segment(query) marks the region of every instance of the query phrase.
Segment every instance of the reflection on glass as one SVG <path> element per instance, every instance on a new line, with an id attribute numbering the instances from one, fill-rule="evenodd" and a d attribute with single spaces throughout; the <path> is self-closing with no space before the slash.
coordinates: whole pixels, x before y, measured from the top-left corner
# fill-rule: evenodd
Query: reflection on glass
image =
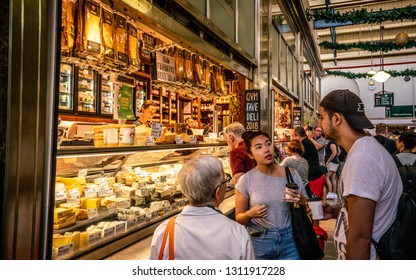
<path id="1" fill-rule="evenodd" d="M 94 71 L 90 70 L 79 68 L 78 94 L 78 111 L 83 112 L 90 112 L 92 113 L 96 112 L 96 106 L 94 90 Z"/>

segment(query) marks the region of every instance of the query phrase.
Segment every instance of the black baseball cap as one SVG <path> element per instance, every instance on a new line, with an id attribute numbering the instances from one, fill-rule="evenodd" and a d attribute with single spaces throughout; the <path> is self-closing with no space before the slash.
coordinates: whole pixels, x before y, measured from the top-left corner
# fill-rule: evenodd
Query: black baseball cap
<path id="1" fill-rule="evenodd" d="M 374 128 L 374 126 L 365 114 L 364 108 L 364 104 L 358 95 L 352 92 L 347 89 L 340 89 L 338 90 L 334 90 L 329 93 L 321 100 L 320 105 L 324 108 L 338 113 L 342 113 L 350 126 L 357 129 L 370 129 Z"/>

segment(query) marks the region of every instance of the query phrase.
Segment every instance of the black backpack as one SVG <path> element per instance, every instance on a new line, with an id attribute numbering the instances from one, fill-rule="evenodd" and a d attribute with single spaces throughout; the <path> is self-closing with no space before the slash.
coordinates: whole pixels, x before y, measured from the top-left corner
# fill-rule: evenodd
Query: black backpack
<path id="1" fill-rule="evenodd" d="M 402 165 L 399 159 L 394 154 L 393 157 L 399 170 L 403 184 L 403 192 L 399 199 L 396 218 L 393 223 L 389 228 L 382 236 L 377 243 L 373 238 L 371 241 L 375 247 L 380 259 L 389 260 L 416 260 L 416 197 L 416 162 L 412 165 Z"/>

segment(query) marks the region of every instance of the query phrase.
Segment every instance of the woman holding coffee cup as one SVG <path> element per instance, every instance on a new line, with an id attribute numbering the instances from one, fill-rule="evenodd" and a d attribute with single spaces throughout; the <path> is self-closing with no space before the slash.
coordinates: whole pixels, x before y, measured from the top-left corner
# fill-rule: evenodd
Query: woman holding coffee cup
<path id="1" fill-rule="evenodd" d="M 290 211 L 290 203 L 295 203 L 306 204 L 307 200 L 302 180 L 296 171 L 291 169 L 293 179 L 299 188 L 295 189 L 286 188 L 287 182 L 285 168 L 275 163 L 274 158 L 274 147 L 268 134 L 261 131 L 255 131 L 243 135 L 248 154 L 252 158 L 257 161 L 257 166 L 242 176 L 237 183 L 235 193 L 236 204 L 235 213 L 236 221 L 246 226 L 251 236 L 252 241 L 255 253 L 257 259 L 300 259 L 292 234 L 292 229 Z"/>

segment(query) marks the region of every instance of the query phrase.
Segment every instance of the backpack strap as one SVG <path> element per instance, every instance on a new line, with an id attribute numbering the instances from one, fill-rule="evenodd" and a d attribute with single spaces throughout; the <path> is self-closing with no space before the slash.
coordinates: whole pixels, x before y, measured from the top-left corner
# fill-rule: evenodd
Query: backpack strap
<path id="1" fill-rule="evenodd" d="M 393 158 L 395 162 L 397 167 L 399 168 L 403 166 L 403 165 L 400 161 L 396 155 L 392 155 Z M 415 162 L 414 165 L 416 162 L 416 160 Z"/>
<path id="2" fill-rule="evenodd" d="M 169 260 L 174 260 L 174 229 L 176 217 L 174 217 L 170 219 L 166 227 L 164 235 L 159 254 L 158 259 L 162 261 L 167 238 L 169 235 Z"/>

